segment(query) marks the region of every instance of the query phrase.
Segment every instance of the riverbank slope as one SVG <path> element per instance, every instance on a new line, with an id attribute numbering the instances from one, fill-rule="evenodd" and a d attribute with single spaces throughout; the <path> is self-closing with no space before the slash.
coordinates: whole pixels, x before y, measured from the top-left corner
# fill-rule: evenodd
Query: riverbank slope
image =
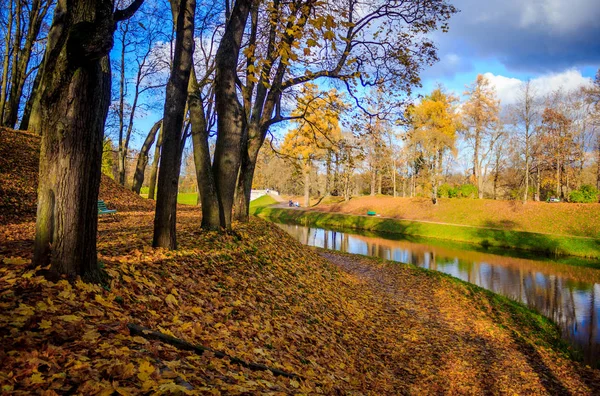
<path id="1" fill-rule="evenodd" d="M 504 227 L 486 227 L 474 226 L 378 216 L 367 216 L 363 214 L 349 214 L 324 211 L 319 208 L 313 209 L 291 209 L 282 207 L 267 206 L 253 208 L 252 213 L 270 221 L 299 224 L 339 230 L 354 229 L 441 239 L 474 244 L 485 247 L 514 248 L 542 253 L 546 255 L 569 255 L 596 259 L 600 259 L 600 238 L 547 234 L 516 230 Z"/>

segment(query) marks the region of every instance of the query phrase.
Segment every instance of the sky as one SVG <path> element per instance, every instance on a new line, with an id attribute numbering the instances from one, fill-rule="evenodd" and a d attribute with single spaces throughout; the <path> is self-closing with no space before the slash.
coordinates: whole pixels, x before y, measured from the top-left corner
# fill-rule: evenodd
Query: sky
<path id="1" fill-rule="evenodd" d="M 600 0 L 505 0 L 501 1 L 469 0 L 448 0 L 461 11 L 450 19 L 450 29 L 448 33 L 436 32 L 432 37 L 438 49 L 440 62 L 422 72 L 423 86 L 421 93 L 430 92 L 438 82 L 457 94 L 462 94 L 466 84 L 473 82 L 478 74 L 485 74 L 492 82 L 503 104 L 513 103 L 520 82 L 529 79 L 533 82 L 540 94 L 545 94 L 561 87 L 567 89 L 589 83 L 600 66 Z"/>
<path id="2" fill-rule="evenodd" d="M 472 83 L 478 74 L 484 74 L 491 80 L 503 105 L 514 103 L 521 81 L 531 80 L 537 93 L 544 96 L 559 88 L 568 90 L 591 82 L 600 65 L 600 0 L 447 0 L 460 10 L 449 22 L 449 33 L 435 32 L 431 37 L 437 47 L 440 61 L 433 66 L 425 68 L 421 74 L 423 86 L 416 94 L 426 94 L 432 91 L 436 84 L 441 83 L 450 91 L 460 96 L 465 90 L 465 85 Z M 160 109 L 136 121 L 136 128 L 142 132 L 133 137 L 132 147 L 139 147 L 146 132 L 161 115 Z"/>

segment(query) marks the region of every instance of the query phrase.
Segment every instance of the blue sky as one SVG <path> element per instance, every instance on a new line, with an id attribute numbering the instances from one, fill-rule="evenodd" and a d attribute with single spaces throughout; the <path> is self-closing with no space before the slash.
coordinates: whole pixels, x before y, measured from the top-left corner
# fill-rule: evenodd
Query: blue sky
<path id="1" fill-rule="evenodd" d="M 567 89 L 593 77 L 600 66 L 600 0 L 508 0 L 498 1 L 470 0 L 455 0 L 451 2 L 461 11 L 451 19 L 449 33 L 437 33 L 432 36 L 438 48 L 440 62 L 423 72 L 423 92 L 429 92 L 438 81 L 455 93 L 463 93 L 465 85 L 475 80 L 477 74 L 490 73 L 500 95 L 510 99 L 508 86 L 514 87 L 514 80 L 541 79 L 544 87 L 555 89 L 561 86 Z"/>
<path id="2" fill-rule="evenodd" d="M 422 74 L 423 88 L 416 93 L 427 94 L 439 83 L 456 94 L 462 94 L 466 85 L 474 81 L 478 74 L 486 74 L 495 86 L 499 97 L 504 104 L 509 104 L 517 92 L 519 83 L 528 79 L 537 84 L 542 95 L 559 88 L 570 89 L 590 82 L 600 66 L 600 0 L 448 0 L 461 11 L 450 19 L 450 29 L 449 33 L 435 32 L 432 37 L 437 47 L 440 61 L 432 67 L 426 68 Z M 161 115 L 160 110 L 136 120 L 136 128 L 140 131 L 133 137 L 132 146 L 138 148 L 146 132 Z"/>

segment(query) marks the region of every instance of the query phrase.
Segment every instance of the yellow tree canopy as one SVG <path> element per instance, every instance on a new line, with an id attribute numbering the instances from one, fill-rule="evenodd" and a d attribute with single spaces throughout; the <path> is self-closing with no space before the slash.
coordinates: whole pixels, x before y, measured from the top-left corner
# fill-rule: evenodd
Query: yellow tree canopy
<path id="1" fill-rule="evenodd" d="M 436 88 L 431 94 L 427 96 L 418 104 L 410 107 L 408 111 L 408 116 L 411 126 L 411 140 L 420 146 L 426 152 L 432 154 L 438 151 L 448 149 L 454 149 L 456 134 L 458 127 L 458 118 L 454 110 L 455 98 L 447 94 L 440 88 Z"/>
<path id="2" fill-rule="evenodd" d="M 287 133 L 282 146 L 282 152 L 305 163 L 320 159 L 329 151 L 335 151 L 338 143 L 341 138 L 340 115 L 347 106 L 343 100 L 343 96 L 334 89 L 327 92 L 321 92 L 315 84 L 306 84 L 303 88 L 296 108 L 291 115 L 299 118 L 296 122 L 296 127 Z"/>

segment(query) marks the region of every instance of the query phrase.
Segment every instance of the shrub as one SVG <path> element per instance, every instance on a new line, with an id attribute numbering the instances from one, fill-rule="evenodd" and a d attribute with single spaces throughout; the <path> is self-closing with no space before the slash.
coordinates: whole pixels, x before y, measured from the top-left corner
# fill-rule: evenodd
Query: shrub
<path id="1" fill-rule="evenodd" d="M 458 196 L 464 198 L 476 198 L 478 193 L 478 191 L 477 187 L 471 184 L 465 184 L 460 186 L 458 192 Z"/>
<path id="2" fill-rule="evenodd" d="M 457 189 L 445 183 L 438 187 L 438 197 L 441 198 L 452 198 L 457 197 L 458 194 Z"/>
<path id="3" fill-rule="evenodd" d="M 580 189 L 572 191 L 569 196 L 569 201 L 576 203 L 591 203 L 598 202 L 600 192 L 592 185 L 582 185 Z"/>

